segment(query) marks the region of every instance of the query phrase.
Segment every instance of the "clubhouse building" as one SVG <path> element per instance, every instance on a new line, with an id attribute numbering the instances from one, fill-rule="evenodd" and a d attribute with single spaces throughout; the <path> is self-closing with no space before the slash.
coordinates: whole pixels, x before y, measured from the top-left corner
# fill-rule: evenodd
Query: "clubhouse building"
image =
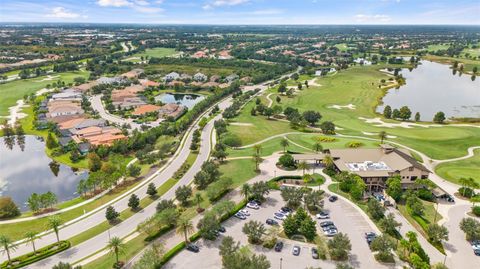
<path id="1" fill-rule="evenodd" d="M 430 171 L 421 164 L 416 161 L 408 152 L 391 146 L 383 143 L 379 148 L 371 149 L 330 149 L 322 153 L 314 154 L 297 154 L 293 155 L 296 162 L 304 161 L 309 162 L 319 163 L 324 159 L 326 155 L 331 155 L 335 169 L 340 172 L 344 171 L 357 174 L 364 180 L 367 185 L 368 189 L 373 191 L 382 190 L 385 186 L 387 179 L 393 176 L 400 176 L 403 188 L 408 188 L 416 179 L 420 178 L 424 179 L 428 178 Z"/>

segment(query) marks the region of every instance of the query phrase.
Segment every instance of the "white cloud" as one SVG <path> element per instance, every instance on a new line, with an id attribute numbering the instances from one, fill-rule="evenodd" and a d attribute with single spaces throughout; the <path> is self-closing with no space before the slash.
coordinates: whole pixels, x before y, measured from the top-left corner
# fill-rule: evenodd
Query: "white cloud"
<path id="1" fill-rule="evenodd" d="M 133 4 L 133 3 L 127 0 L 98 0 L 97 3 L 100 6 L 107 7 L 111 6 L 112 7 L 119 7 L 132 6 Z"/>
<path id="2" fill-rule="evenodd" d="M 206 4 L 202 7 L 204 10 L 208 10 L 214 8 L 212 7 L 230 6 L 234 6 L 246 3 L 250 1 L 251 0 L 213 0 L 215 1 L 210 1 L 210 2 Z"/>
<path id="3" fill-rule="evenodd" d="M 156 13 L 164 11 L 164 9 L 156 7 L 142 6 L 134 6 L 133 9 L 139 12 L 144 13 Z"/>
<path id="4" fill-rule="evenodd" d="M 284 13 L 284 11 L 279 9 L 265 9 L 261 10 L 257 10 L 250 12 L 250 14 L 255 15 L 273 15 L 280 14 Z"/>
<path id="5" fill-rule="evenodd" d="M 56 7 L 52 9 L 51 8 L 51 13 L 46 15 L 46 17 L 55 18 L 68 19 L 79 18 L 80 16 L 80 14 L 75 13 L 68 10 L 62 7 Z"/>
<path id="6" fill-rule="evenodd" d="M 364 23 L 383 23 L 391 21 L 391 20 L 390 16 L 382 14 L 371 15 L 361 14 L 357 14 L 356 16 L 355 14 L 355 19 L 357 22 Z"/>

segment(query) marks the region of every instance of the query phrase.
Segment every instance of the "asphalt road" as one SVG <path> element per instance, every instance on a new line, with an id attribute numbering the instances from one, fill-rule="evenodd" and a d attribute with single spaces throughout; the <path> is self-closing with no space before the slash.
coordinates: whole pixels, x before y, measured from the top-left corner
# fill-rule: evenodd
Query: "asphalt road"
<path id="1" fill-rule="evenodd" d="M 135 231 L 138 224 L 154 214 L 156 203 L 153 203 L 126 220 L 114 226 L 108 231 L 102 233 L 78 245 L 58 254 L 28 266 L 28 268 L 49 268 L 60 261 L 73 263 L 105 247 L 108 241 L 109 237 L 117 236 L 122 238 Z M 186 174 L 180 179 L 176 185 L 165 194 L 162 198 L 173 198 L 175 189 L 191 181 L 195 173 L 200 170 L 201 165 L 209 156 L 211 145 L 210 136 L 213 129 L 213 121 L 210 121 L 204 128 L 202 132 L 202 140 L 200 148 L 200 152 L 195 162 Z M 68 239 L 89 229 L 97 225 L 105 220 L 105 208 L 96 213 L 75 223 L 61 229 L 60 234 L 60 239 Z M 151 181 L 158 187 L 171 177 L 186 160 L 190 152 L 189 148 L 191 143 L 192 133 L 189 133 L 185 144 L 181 149 L 179 153 L 170 164 Z M 36 241 L 37 248 L 51 244 L 56 241 L 54 233 L 47 235 Z M 128 203 L 129 195 L 112 205 L 119 212 L 128 208 Z M 17 250 L 12 256 L 17 256 L 31 252 L 31 246 L 23 244 L 19 246 Z M 147 184 L 146 184 L 134 192 L 140 199 L 146 196 Z M 221 109 L 227 107 L 230 103 L 230 99 L 223 101 L 220 105 Z M 3 253 L 2 261 L 7 259 Z"/>

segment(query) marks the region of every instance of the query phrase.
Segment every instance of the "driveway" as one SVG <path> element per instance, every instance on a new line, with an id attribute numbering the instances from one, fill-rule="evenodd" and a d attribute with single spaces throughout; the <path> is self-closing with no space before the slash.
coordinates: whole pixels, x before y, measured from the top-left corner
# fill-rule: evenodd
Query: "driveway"
<path id="1" fill-rule="evenodd" d="M 226 235 L 232 236 L 236 241 L 240 241 L 242 245 L 248 244 L 246 235 L 243 234 L 242 229 L 244 223 L 250 220 L 255 220 L 265 223 L 266 218 L 272 218 L 274 212 L 278 211 L 284 204 L 279 191 L 272 191 L 265 202 L 259 210 L 248 209 L 251 215 L 245 220 L 240 220 L 233 217 L 221 224 L 226 228 L 227 232 L 214 242 L 201 239 L 196 243 L 200 246 L 200 253 L 194 253 L 184 250 L 182 251 L 163 267 L 166 268 L 221 268 L 221 260 L 218 247 L 221 242 L 221 238 Z M 337 226 L 340 232 L 347 233 L 351 241 L 352 247 L 350 262 L 355 268 L 389 268 L 376 262 L 363 237 L 363 233 L 374 230 L 353 207 L 340 199 L 334 203 L 326 202 L 325 209 L 330 212 L 332 219 Z M 335 263 L 331 261 L 316 260 L 311 257 L 311 247 L 315 246 L 311 244 L 298 242 L 286 239 L 281 239 L 284 243 L 284 247 L 281 253 L 266 249 L 260 246 L 250 246 L 253 253 L 266 255 L 271 264 L 271 268 L 279 268 L 281 263 L 283 268 L 305 268 L 309 266 L 327 268 L 335 268 Z M 291 252 L 294 245 L 301 246 L 301 252 L 299 256 L 293 256 Z"/>
<path id="2" fill-rule="evenodd" d="M 141 125 L 134 122 L 133 119 L 128 119 L 122 118 L 118 116 L 110 114 L 108 111 L 106 111 L 104 107 L 101 99 L 102 95 L 100 93 L 99 95 L 95 95 L 90 98 L 92 109 L 99 113 L 100 117 L 109 122 L 112 123 L 116 124 L 120 126 L 126 124 L 130 125 L 132 130 L 135 129 L 139 129 Z"/>

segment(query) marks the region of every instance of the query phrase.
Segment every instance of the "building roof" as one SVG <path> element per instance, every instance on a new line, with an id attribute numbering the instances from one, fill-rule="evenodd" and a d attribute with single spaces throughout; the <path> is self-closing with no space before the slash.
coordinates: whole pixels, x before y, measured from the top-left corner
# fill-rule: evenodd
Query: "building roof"
<path id="1" fill-rule="evenodd" d="M 158 106 L 149 104 L 145 104 L 147 105 L 142 105 L 136 108 L 135 109 L 132 113 L 134 115 L 141 115 L 152 112 L 156 112 L 162 107 Z"/>
<path id="2" fill-rule="evenodd" d="M 82 118 L 77 118 L 66 121 L 59 124 L 59 129 L 69 129 L 73 128 L 78 124 L 79 124 L 85 120 L 85 118 L 81 117 Z"/>

